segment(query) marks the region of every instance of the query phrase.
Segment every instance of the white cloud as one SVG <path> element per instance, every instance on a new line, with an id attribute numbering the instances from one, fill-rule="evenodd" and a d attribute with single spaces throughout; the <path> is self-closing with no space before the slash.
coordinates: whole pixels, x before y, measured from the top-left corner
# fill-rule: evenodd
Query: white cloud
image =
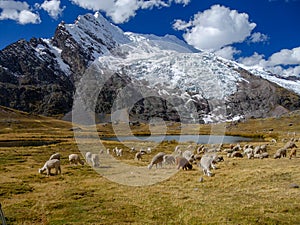
<path id="1" fill-rule="evenodd" d="M 150 9 L 154 7 L 169 7 L 173 3 L 186 5 L 192 0 L 169 0 L 166 2 L 162 0 L 104 0 L 71 0 L 73 3 L 78 5 L 83 8 L 95 11 L 103 11 L 116 23 L 122 23 L 128 21 L 130 18 L 135 16 L 138 9 Z"/>
<path id="2" fill-rule="evenodd" d="M 266 68 L 267 67 L 271 68 L 271 67 L 275 68 L 277 66 L 295 66 L 300 65 L 300 47 L 298 47 L 290 50 L 288 49 L 282 49 L 282 50 L 271 55 L 268 59 L 264 59 L 264 55 L 261 55 L 255 52 L 252 56 L 243 58 L 239 58 L 238 61 L 243 64 L 248 66 L 259 65 L 260 65 Z"/>
<path id="3" fill-rule="evenodd" d="M 256 32 L 252 34 L 250 38 L 250 42 L 256 43 L 261 42 L 266 42 L 269 38 L 268 36 L 259 32 Z"/>
<path id="4" fill-rule="evenodd" d="M 256 24 L 250 22 L 248 14 L 244 13 L 240 13 L 235 10 L 231 10 L 226 7 L 218 5 L 214 5 L 209 9 L 199 13 L 195 14 L 193 20 L 186 22 L 179 20 L 175 21 L 173 28 L 179 30 L 184 30 L 185 32 L 183 36 L 186 41 L 191 45 L 198 49 L 211 50 L 218 50 L 225 46 L 235 43 L 239 43 L 244 41 L 250 35 L 252 31 L 256 26 Z"/>
<path id="5" fill-rule="evenodd" d="M 259 55 L 258 53 L 254 53 L 253 55 L 249 57 L 241 58 L 238 60 L 241 64 L 248 66 L 260 66 L 269 71 L 275 74 L 283 76 L 300 76 L 300 47 L 296 47 L 298 48 L 288 49 L 284 49 L 280 51 L 273 54 L 267 59 L 264 58 L 264 55 Z"/>
<path id="6" fill-rule="evenodd" d="M 186 22 L 182 20 L 179 19 L 175 21 L 173 25 L 173 28 L 176 30 L 186 30 L 190 27 L 191 27 L 193 23 L 191 22 L 193 21 Z"/>
<path id="7" fill-rule="evenodd" d="M 126 21 L 131 17 L 135 16 L 136 12 L 140 6 L 137 1 L 138 0 L 120 0 L 115 2 L 113 7 L 112 8 L 107 10 L 107 15 L 111 17 L 113 21 L 117 23 L 121 23 Z"/>
<path id="8" fill-rule="evenodd" d="M 145 0 L 141 1 L 137 4 L 135 5 L 140 5 L 140 8 L 145 9 L 152 9 L 154 7 L 168 7 L 169 5 L 170 4 L 163 2 L 165 1 L 159 0 L 154 0 L 144 1 Z"/>
<path id="9" fill-rule="evenodd" d="M 8 20 L 6 19 L 14 20 L 21 24 L 26 24 L 31 23 L 35 24 L 41 22 L 40 18 L 38 14 L 33 12 L 32 11 L 29 6 L 26 2 L 15 1 L 11 0 L 4 0 L 0 1 L 0 9 L 2 10 L 0 14 L 0 20 Z"/>
<path id="10" fill-rule="evenodd" d="M 261 55 L 256 52 L 252 55 L 253 56 L 239 58 L 238 61 L 239 62 L 244 65 L 249 66 L 253 66 L 262 64 L 264 61 L 264 55 Z"/>
<path id="11" fill-rule="evenodd" d="M 184 6 L 189 4 L 191 0 L 175 0 L 175 3 L 178 4 L 183 4 Z"/>
<path id="12" fill-rule="evenodd" d="M 286 76 L 300 76 L 300 65 L 298 66 L 294 66 L 296 67 L 289 68 L 285 70 L 286 74 Z"/>
<path id="13" fill-rule="evenodd" d="M 275 53 L 270 57 L 268 61 L 269 65 L 295 65 L 300 64 L 300 47 L 298 47 L 290 50 L 288 49 L 284 49 L 279 52 Z"/>
<path id="14" fill-rule="evenodd" d="M 237 49 L 230 46 L 228 46 L 221 48 L 221 49 L 214 52 L 217 55 L 226 59 L 233 60 L 234 60 L 234 55 L 241 53 L 241 51 L 237 50 Z"/>
<path id="15" fill-rule="evenodd" d="M 267 70 L 275 74 L 280 75 L 284 77 L 295 76 L 300 76 L 300 65 L 298 66 L 292 67 L 286 68 L 286 69 L 281 66 L 268 67 Z"/>
<path id="16" fill-rule="evenodd" d="M 38 7 L 45 10 L 52 18 L 56 19 L 60 16 L 61 16 L 63 11 L 65 7 L 61 8 L 60 5 L 60 0 L 46 0 Z"/>
<path id="17" fill-rule="evenodd" d="M 22 10 L 19 14 L 19 23 L 21 24 L 36 23 L 40 23 L 40 19 L 38 14 L 33 13 L 30 11 L 26 10 Z"/>

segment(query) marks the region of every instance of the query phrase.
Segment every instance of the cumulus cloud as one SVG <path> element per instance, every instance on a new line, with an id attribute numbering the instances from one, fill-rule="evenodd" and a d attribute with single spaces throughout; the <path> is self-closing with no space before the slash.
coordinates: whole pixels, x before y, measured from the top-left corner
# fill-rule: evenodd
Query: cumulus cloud
<path id="1" fill-rule="evenodd" d="M 300 76 L 300 65 L 298 66 L 292 67 L 285 70 L 284 73 L 285 71 L 285 76 Z"/>
<path id="2" fill-rule="evenodd" d="M 300 66 L 291 67 L 285 68 L 281 66 L 275 66 L 273 67 L 267 67 L 267 70 L 275 74 L 285 77 L 296 76 L 300 76 Z"/>
<path id="3" fill-rule="evenodd" d="M 251 40 L 249 41 L 255 43 L 262 42 L 266 42 L 269 38 L 268 36 L 259 32 L 254 32 L 256 33 L 253 33 L 249 39 Z"/>
<path id="4" fill-rule="evenodd" d="M 138 0 L 120 0 L 116 2 L 115 2 L 112 8 L 108 9 L 106 12 L 108 16 L 112 18 L 113 21 L 117 23 L 121 23 L 126 21 L 131 17 L 135 16 L 136 12 L 139 8 L 140 7 L 137 1 Z"/>
<path id="5" fill-rule="evenodd" d="M 181 20 L 176 20 L 172 27 L 175 29 L 184 31 L 183 37 L 188 43 L 196 48 L 206 50 L 218 50 L 225 46 L 235 43 L 239 43 L 245 41 L 247 37 L 251 35 L 252 30 L 256 27 L 256 23 L 250 23 L 248 14 L 244 13 L 240 13 L 236 10 L 232 10 L 226 7 L 218 5 L 214 5 L 209 9 L 199 13 L 195 14 L 192 20 L 188 22 L 185 22 Z"/>
<path id="6" fill-rule="evenodd" d="M 11 0 L 4 0 L 0 1 L 0 9 L 2 10 L 0 14 L 0 20 L 8 20 L 6 19 L 14 20 L 21 24 L 27 24 L 31 23 L 35 24 L 41 22 L 40 18 L 38 14 L 33 12 L 32 11 L 29 6 L 26 2 L 23 2 Z"/>
<path id="7" fill-rule="evenodd" d="M 35 24 L 36 23 L 40 23 L 40 19 L 39 15 L 27 10 L 24 10 L 20 11 L 18 20 L 20 24 L 27 24 L 31 23 Z"/>
<path id="8" fill-rule="evenodd" d="M 109 17 L 116 23 L 122 23 L 128 21 L 130 18 L 135 16 L 138 9 L 150 9 L 154 7 L 169 7 L 172 3 L 185 5 L 189 4 L 190 0 L 169 0 L 166 2 L 162 0 L 104 0 L 106 1 L 100 0 L 71 0 L 73 3 L 78 5 L 83 8 L 95 11 L 104 11 L 108 17 Z"/>
<path id="9" fill-rule="evenodd" d="M 290 50 L 288 49 L 284 49 L 279 52 L 275 53 L 270 57 L 268 61 L 269 65 L 273 66 L 276 65 L 295 65 L 300 64 L 300 47 L 298 47 Z"/>
<path id="10" fill-rule="evenodd" d="M 38 7 L 46 11 L 52 18 L 56 19 L 60 16 L 61 16 L 63 11 L 65 7 L 61 8 L 60 5 L 60 0 L 46 0 L 39 6 L 38 4 Z"/>
<path id="11" fill-rule="evenodd" d="M 234 55 L 240 54 L 242 52 L 240 51 L 235 48 L 231 46 L 227 46 L 222 48 L 221 49 L 214 52 L 216 55 L 222 57 L 226 59 L 233 60 L 234 60 Z"/>
<path id="12" fill-rule="evenodd" d="M 261 65 L 262 64 L 265 62 L 264 57 L 266 56 L 257 53 L 256 51 L 252 56 L 240 58 L 239 57 L 238 62 L 239 62 L 244 65 L 249 66 Z"/>
<path id="13" fill-rule="evenodd" d="M 242 64 L 248 66 L 260 66 L 273 73 L 276 74 L 283 76 L 300 76 L 300 47 L 295 47 L 297 48 L 289 49 L 284 49 L 271 55 L 268 59 L 265 59 L 264 55 L 261 55 L 255 52 L 252 56 L 248 57 L 240 58 L 238 61 Z"/>

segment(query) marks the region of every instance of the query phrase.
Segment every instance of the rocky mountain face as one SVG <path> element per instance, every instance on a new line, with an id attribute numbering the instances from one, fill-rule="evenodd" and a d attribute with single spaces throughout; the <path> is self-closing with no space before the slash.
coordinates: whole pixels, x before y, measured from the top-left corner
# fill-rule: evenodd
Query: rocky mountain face
<path id="1" fill-rule="evenodd" d="M 0 51 L 0 105 L 6 106 L 28 112 L 47 115 L 65 115 L 71 111 L 75 94 L 81 95 L 86 107 L 96 110 L 100 122 L 104 114 L 114 114 L 114 119 L 118 120 L 118 113 L 112 113 L 112 109 L 117 112 L 125 108 L 132 120 L 139 120 L 148 121 L 155 116 L 166 120 L 204 123 L 244 117 L 259 117 L 276 116 L 282 113 L 300 108 L 300 81 L 296 79 L 287 84 L 286 80 L 273 76 L 265 71 L 247 70 L 240 65 L 205 52 L 200 52 L 173 36 L 158 37 L 154 35 L 143 35 L 126 32 L 111 24 L 101 15 L 97 13 L 94 15 L 88 14 L 78 17 L 74 24 L 59 23 L 52 39 L 43 39 L 33 38 L 29 41 L 21 40 L 8 46 Z M 289 91 L 286 87 L 293 87 Z"/>
<path id="2" fill-rule="evenodd" d="M 72 107 L 72 95 L 74 91 L 74 85 L 61 69 L 55 59 L 56 57 L 47 44 L 40 39 L 31 39 L 29 42 L 21 40 L 7 47 L 0 52 L 0 104 L 6 106 L 27 112 L 31 112 L 40 114 L 51 115 L 65 113 Z"/>
<path id="3" fill-rule="evenodd" d="M 228 105 L 227 109 L 230 114 L 234 114 L 234 111 L 242 112 L 247 117 L 263 117 L 278 116 L 291 110 L 291 111 L 295 110 L 299 108 L 299 96 L 293 92 L 289 91 L 286 89 L 280 86 L 260 77 L 254 76 L 246 70 L 242 69 L 237 70 L 245 80 L 241 82 L 240 81 L 237 92 L 231 95 L 228 101 Z M 250 80 L 252 82 L 245 82 Z"/>

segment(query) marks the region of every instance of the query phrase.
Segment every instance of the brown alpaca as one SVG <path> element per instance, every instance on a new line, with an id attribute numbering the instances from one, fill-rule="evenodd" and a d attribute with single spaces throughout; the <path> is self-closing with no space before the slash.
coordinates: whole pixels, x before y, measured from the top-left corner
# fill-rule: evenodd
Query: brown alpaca
<path id="1" fill-rule="evenodd" d="M 192 169 L 192 165 L 190 163 L 186 158 L 182 157 L 177 157 L 176 160 L 177 169 L 183 168 L 181 169 L 185 170 Z"/>
<path id="2" fill-rule="evenodd" d="M 289 159 L 291 159 L 293 155 L 296 159 L 296 148 L 293 148 L 290 153 L 289 155 Z"/>

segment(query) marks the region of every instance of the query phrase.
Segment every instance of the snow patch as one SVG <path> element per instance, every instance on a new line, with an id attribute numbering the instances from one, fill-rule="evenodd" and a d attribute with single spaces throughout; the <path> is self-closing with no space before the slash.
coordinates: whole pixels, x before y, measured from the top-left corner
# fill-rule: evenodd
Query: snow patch
<path id="1" fill-rule="evenodd" d="M 72 73 L 71 72 L 69 65 L 65 63 L 62 59 L 61 54 L 62 50 L 58 48 L 57 47 L 52 45 L 49 39 L 42 39 L 49 47 L 50 48 L 49 50 L 54 54 L 56 58 L 55 59 L 57 62 L 61 70 L 68 76 Z"/>

